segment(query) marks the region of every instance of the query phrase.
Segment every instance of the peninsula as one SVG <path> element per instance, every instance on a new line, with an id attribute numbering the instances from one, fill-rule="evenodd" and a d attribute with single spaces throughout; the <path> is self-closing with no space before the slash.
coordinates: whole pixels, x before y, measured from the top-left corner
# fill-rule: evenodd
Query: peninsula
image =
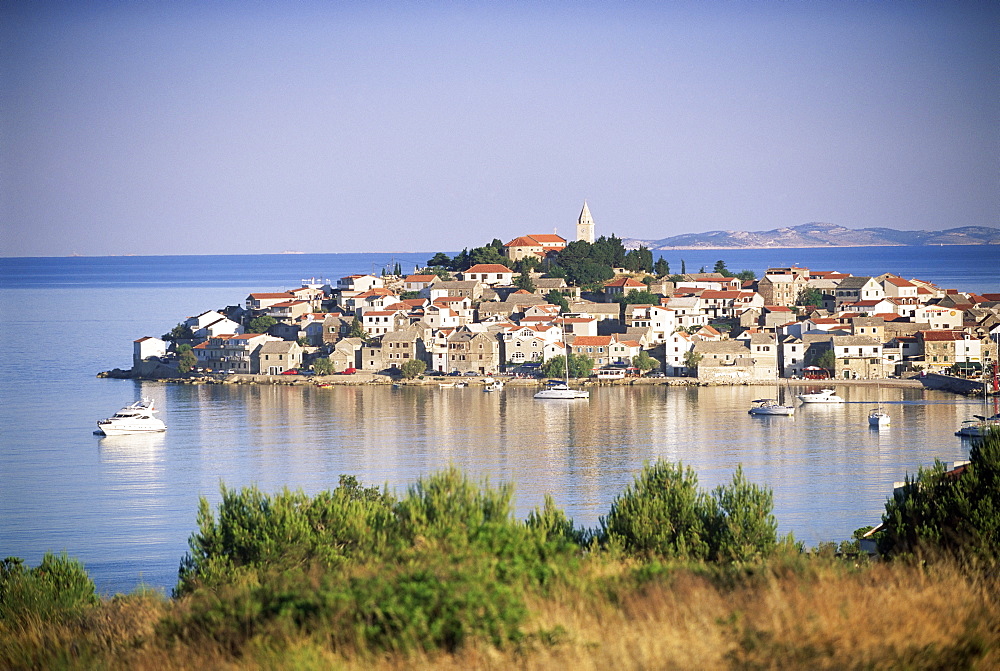
<path id="1" fill-rule="evenodd" d="M 752 271 L 731 272 L 720 259 L 711 272 L 678 272 L 644 245 L 631 250 L 616 235 L 595 237 L 595 223 L 586 202 L 577 218 L 574 242 L 553 234 L 524 234 L 505 243 L 499 240 L 452 256 L 439 252 L 409 275 L 396 265 L 377 274 L 352 274 L 331 283 L 311 282 L 291 291 L 254 291 L 237 303 L 186 318 L 161 337 L 145 336 L 133 341 L 133 369 L 111 374 L 166 379 L 253 381 L 314 381 L 331 374 L 362 373 L 350 380 L 395 380 L 420 376 L 510 376 L 529 379 L 562 375 L 567 361 L 573 377 L 606 380 L 656 378 L 664 383 L 733 384 L 772 383 L 777 377 L 795 379 L 874 380 L 942 373 L 958 378 L 981 379 L 996 361 L 1000 335 L 1000 294 L 980 295 L 890 273 L 860 277 L 830 269 L 774 266 L 757 278 Z"/>

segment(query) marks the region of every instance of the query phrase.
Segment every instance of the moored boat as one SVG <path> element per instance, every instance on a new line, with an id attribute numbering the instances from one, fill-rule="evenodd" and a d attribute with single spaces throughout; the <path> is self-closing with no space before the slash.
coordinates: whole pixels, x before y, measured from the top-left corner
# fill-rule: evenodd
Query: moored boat
<path id="1" fill-rule="evenodd" d="M 753 415 L 766 415 L 789 416 L 794 415 L 795 407 L 783 405 L 777 399 L 757 399 L 752 402 L 752 407 L 748 410 L 748 414 Z"/>
<path id="2" fill-rule="evenodd" d="M 166 430 L 166 425 L 152 414 L 156 412 L 153 399 L 145 398 L 117 411 L 111 418 L 99 420 L 97 424 L 99 433 L 107 436 L 162 432 Z"/>
<path id="3" fill-rule="evenodd" d="M 876 428 L 891 425 L 891 416 L 889 415 L 880 406 L 871 410 L 868 417 L 869 426 Z"/>
<path id="4" fill-rule="evenodd" d="M 844 399 L 836 394 L 835 389 L 824 389 L 818 392 L 798 394 L 797 398 L 803 403 L 845 403 Z"/>

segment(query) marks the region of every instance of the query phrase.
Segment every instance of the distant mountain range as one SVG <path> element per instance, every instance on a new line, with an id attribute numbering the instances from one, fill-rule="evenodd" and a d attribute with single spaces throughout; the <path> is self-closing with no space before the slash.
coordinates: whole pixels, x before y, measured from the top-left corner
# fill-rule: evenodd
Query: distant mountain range
<path id="1" fill-rule="evenodd" d="M 651 250 L 678 248 L 787 248 L 926 245 L 1000 245 L 1000 228 L 970 226 L 937 231 L 903 231 L 887 228 L 874 228 L 852 229 L 834 224 L 817 222 L 766 231 L 741 231 L 723 230 L 674 236 L 657 240 L 623 239 L 626 248 L 636 248 L 641 245 Z"/>

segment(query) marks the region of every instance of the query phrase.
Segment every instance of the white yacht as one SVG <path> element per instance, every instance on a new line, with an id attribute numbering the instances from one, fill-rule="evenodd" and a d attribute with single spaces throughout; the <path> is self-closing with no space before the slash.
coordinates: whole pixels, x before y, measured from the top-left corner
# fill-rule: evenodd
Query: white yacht
<path id="1" fill-rule="evenodd" d="M 797 398 L 803 403 L 845 403 L 844 399 L 836 394 L 834 389 L 824 389 L 818 392 L 798 394 Z"/>
<path id="2" fill-rule="evenodd" d="M 770 415 L 789 416 L 794 415 L 795 407 L 783 405 L 777 399 L 757 399 L 752 402 L 752 407 L 748 410 L 748 414 L 753 415 Z"/>
<path id="3" fill-rule="evenodd" d="M 159 419 L 153 416 L 155 412 L 153 399 L 145 398 L 117 411 L 112 417 L 97 421 L 98 433 L 108 436 L 162 432 L 166 430 L 165 424 Z"/>

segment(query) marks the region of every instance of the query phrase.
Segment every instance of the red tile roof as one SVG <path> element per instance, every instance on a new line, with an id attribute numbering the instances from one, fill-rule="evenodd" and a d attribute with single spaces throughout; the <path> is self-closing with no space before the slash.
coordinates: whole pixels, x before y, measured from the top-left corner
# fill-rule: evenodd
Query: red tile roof
<path id="1" fill-rule="evenodd" d="M 495 274 L 502 273 L 513 273 L 513 271 L 505 266 L 500 264 L 476 264 L 463 273 L 491 273 Z"/>

